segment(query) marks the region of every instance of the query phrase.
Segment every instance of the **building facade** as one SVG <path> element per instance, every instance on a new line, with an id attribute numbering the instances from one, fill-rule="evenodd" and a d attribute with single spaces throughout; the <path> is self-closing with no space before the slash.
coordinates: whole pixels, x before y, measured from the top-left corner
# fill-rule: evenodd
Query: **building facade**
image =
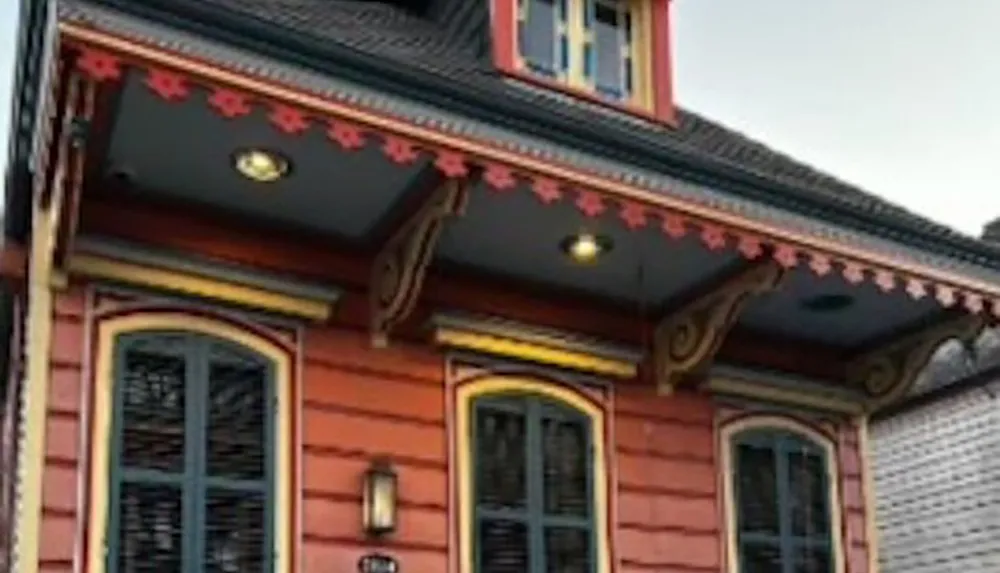
<path id="1" fill-rule="evenodd" d="M 942 340 L 975 338 L 1000 310 L 1000 250 L 934 224 L 677 106 L 671 88 L 669 0 L 383 1 L 65 0 L 24 10 L 2 253 L 7 381 L 4 415 L 3 553 L 15 572 L 263 571 L 590 572 L 864 573 L 878 571 L 868 453 L 868 416 L 898 402 Z"/>
<path id="2" fill-rule="evenodd" d="M 971 573 L 994 571 L 1000 566 L 1000 496 L 1000 467 L 996 455 L 1000 447 L 1000 409 L 997 402 L 1000 378 L 1000 335 L 994 330 L 986 330 L 971 348 L 954 343 L 943 346 L 921 377 L 910 396 L 872 418 L 872 454 L 881 566 L 884 573 L 961 571 Z"/>

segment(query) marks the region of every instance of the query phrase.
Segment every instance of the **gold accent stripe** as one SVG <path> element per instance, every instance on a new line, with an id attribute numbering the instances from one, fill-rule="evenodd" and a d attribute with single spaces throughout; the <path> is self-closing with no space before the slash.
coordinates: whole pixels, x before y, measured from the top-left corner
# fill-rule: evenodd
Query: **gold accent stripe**
<path id="1" fill-rule="evenodd" d="M 331 315 L 331 303 L 284 294 L 231 282 L 208 278 L 189 273 L 161 269 L 117 261 L 103 257 L 92 255 L 74 254 L 68 264 L 71 273 L 91 277 L 220 301 L 282 314 L 320 321 L 326 321 Z"/>
<path id="2" fill-rule="evenodd" d="M 17 570 L 24 573 L 36 573 L 39 568 L 40 536 L 42 505 L 42 485 L 43 481 L 48 389 L 50 378 L 49 360 L 52 343 L 52 328 L 53 296 L 51 285 L 53 251 L 61 197 L 56 197 L 47 211 L 35 204 L 33 216 L 34 224 L 30 265 L 26 343 L 27 361 L 23 392 L 21 441 L 18 469 L 18 501 L 15 510 L 15 544 L 13 558 Z"/>
<path id="3" fill-rule="evenodd" d="M 827 395 L 818 395 L 810 393 L 756 384 L 728 378 L 712 378 L 702 386 L 713 392 L 726 394 L 775 403 L 799 406 L 817 410 L 847 414 L 860 414 L 863 410 L 863 404 L 846 399 Z"/>
<path id="4" fill-rule="evenodd" d="M 599 357 L 586 353 L 554 348 L 534 343 L 524 342 L 502 337 L 445 328 L 436 330 L 435 340 L 440 344 L 456 348 L 522 360 L 581 371 L 624 378 L 634 377 L 637 372 L 637 366 L 630 362 Z"/>
<path id="5" fill-rule="evenodd" d="M 301 106 L 315 112 L 345 117 L 372 127 L 421 139 L 428 143 L 458 149 L 484 159 L 518 165 L 527 170 L 565 181 L 573 185 L 585 186 L 648 204 L 794 243 L 802 247 L 817 249 L 838 257 L 846 257 L 864 264 L 900 270 L 924 279 L 945 282 L 952 286 L 970 289 L 1000 297 L 1000 286 L 992 283 L 914 262 L 902 263 L 892 256 L 873 253 L 860 248 L 817 237 L 732 213 L 723 213 L 711 207 L 696 204 L 658 192 L 633 186 L 604 177 L 593 175 L 549 161 L 507 151 L 491 145 L 454 136 L 404 121 L 359 109 L 224 69 L 220 67 L 173 55 L 157 49 L 68 22 L 60 22 L 59 31 L 67 38 L 145 60 L 155 65 L 166 66 L 281 101 Z"/>
<path id="6" fill-rule="evenodd" d="M 858 448 L 861 456 L 863 477 L 862 485 L 865 502 L 865 514 L 868 562 L 868 573 L 880 573 L 879 546 L 879 532 L 877 527 L 876 504 L 876 495 L 871 464 L 871 454 L 869 438 L 869 416 L 860 416 L 857 421 L 858 441 Z"/>

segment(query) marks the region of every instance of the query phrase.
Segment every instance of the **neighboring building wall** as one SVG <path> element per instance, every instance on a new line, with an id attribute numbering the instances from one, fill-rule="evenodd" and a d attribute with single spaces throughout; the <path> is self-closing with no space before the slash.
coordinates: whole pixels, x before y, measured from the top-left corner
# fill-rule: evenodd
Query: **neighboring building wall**
<path id="1" fill-rule="evenodd" d="M 1000 383 L 991 388 L 976 388 L 908 411 L 873 424 L 871 438 L 882 573 L 992 573 L 1000 570 L 1000 404 L 990 394 L 1000 391 Z"/>

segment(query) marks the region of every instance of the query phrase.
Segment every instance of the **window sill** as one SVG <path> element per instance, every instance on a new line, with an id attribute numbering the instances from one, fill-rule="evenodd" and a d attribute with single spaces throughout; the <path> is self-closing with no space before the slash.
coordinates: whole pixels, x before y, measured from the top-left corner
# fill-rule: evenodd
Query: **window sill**
<path id="1" fill-rule="evenodd" d="M 561 94 L 583 100 L 588 103 L 600 106 L 615 111 L 638 117 L 645 120 L 673 128 L 677 128 L 677 122 L 673 107 L 665 110 L 651 110 L 632 103 L 617 102 L 600 96 L 592 92 L 565 84 L 561 82 L 534 74 L 529 71 L 505 66 L 501 66 L 501 73 L 513 79 L 535 86 L 555 91 Z"/>

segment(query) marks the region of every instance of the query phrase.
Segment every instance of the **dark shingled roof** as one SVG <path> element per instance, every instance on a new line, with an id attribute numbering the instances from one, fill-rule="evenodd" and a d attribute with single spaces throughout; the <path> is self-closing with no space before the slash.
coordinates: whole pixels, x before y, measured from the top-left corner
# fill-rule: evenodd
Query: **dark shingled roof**
<path id="1" fill-rule="evenodd" d="M 506 105 L 546 115 L 542 122 L 503 116 L 506 125 L 517 129 L 538 130 L 538 124 L 553 122 L 550 131 L 571 144 L 597 146 L 609 157 L 691 179 L 694 172 L 725 178 L 725 189 L 768 204 L 789 207 L 805 214 L 907 243 L 915 247 L 1000 270 L 1000 248 L 948 228 L 811 167 L 691 111 L 679 109 L 676 129 L 640 120 L 623 113 L 599 110 L 578 100 L 509 82 L 493 68 L 489 54 L 488 0 L 429 0 L 402 8 L 387 2 L 352 0 L 148 0 L 142 4 L 120 0 L 96 0 L 126 10 L 154 10 L 153 4 L 174 15 L 187 11 L 187 19 L 200 20 L 200 33 L 211 32 L 227 25 L 251 29 L 259 35 L 285 32 L 284 53 L 300 55 L 305 51 L 335 51 L 340 57 L 394 64 L 399 75 L 418 73 L 441 82 L 440 106 L 459 101 L 452 93 L 474 98 L 485 112 Z M 337 70 L 329 55 L 316 54 L 333 73 Z M 233 30 L 230 40 L 235 41 L 249 34 Z M 273 39 L 261 39 L 262 45 L 275 46 Z"/>

